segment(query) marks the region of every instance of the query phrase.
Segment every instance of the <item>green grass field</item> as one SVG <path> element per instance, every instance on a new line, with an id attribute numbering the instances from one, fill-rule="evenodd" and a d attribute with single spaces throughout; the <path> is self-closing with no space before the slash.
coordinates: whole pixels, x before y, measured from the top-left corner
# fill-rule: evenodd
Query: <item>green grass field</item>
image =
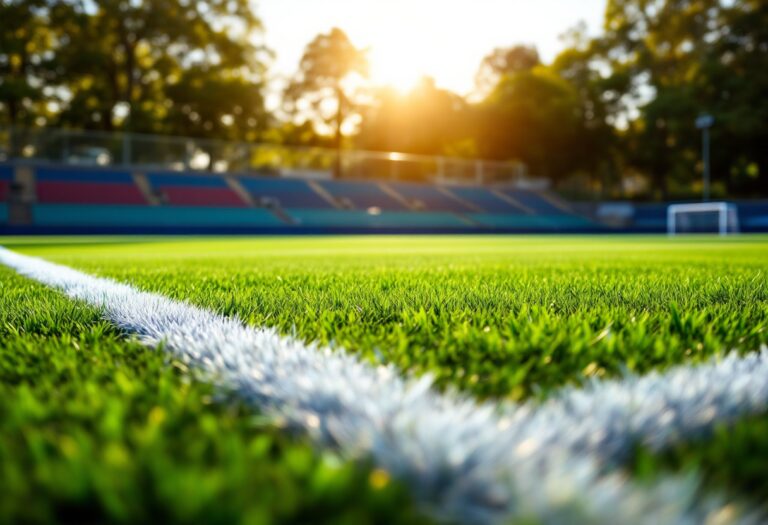
<path id="1" fill-rule="evenodd" d="M 581 384 L 590 377 L 617 377 L 628 371 L 640 373 L 701 361 L 730 348 L 749 353 L 768 343 L 768 237 L 745 236 L 732 238 L 590 237 L 388 237 L 221 239 L 59 238 L 4 238 L 0 245 L 208 308 L 256 326 L 270 326 L 305 340 L 331 344 L 376 363 L 392 363 L 405 374 L 433 374 L 439 388 L 456 389 L 481 399 L 540 400 L 560 386 Z M 425 522 L 397 481 L 365 462 L 351 463 L 268 424 L 253 410 L 217 391 L 179 364 L 124 337 L 93 309 L 0 268 L 0 521 L 235 523 L 305 522 L 362 523 Z M 625 467 L 639 479 L 651 480 L 661 472 L 700 471 L 713 489 L 760 504 L 768 495 L 768 417 L 754 417 L 701 442 L 683 444 L 658 456 L 638 449 L 636 460 Z"/>

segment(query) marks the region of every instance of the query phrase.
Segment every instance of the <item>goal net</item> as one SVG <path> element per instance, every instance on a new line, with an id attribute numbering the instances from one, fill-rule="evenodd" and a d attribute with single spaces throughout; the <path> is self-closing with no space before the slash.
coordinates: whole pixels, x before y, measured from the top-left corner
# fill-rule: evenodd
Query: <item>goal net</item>
<path id="1" fill-rule="evenodd" d="M 667 210 L 667 226 L 669 235 L 692 233 L 717 233 L 721 235 L 739 233 L 738 213 L 735 205 L 722 202 L 708 202 L 704 203 L 676 204 L 669 206 Z"/>

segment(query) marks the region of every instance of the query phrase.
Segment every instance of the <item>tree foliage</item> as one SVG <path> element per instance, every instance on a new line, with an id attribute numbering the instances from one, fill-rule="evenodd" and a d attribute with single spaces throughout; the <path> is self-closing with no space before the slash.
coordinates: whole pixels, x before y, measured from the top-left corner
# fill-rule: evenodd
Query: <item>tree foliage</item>
<path id="1" fill-rule="evenodd" d="M 425 77 L 410 92 L 403 94 L 392 88 L 384 88 L 377 93 L 376 102 L 365 115 L 357 143 L 365 149 L 402 152 L 420 154 L 448 154 L 468 138 L 471 122 L 470 106 L 463 98 L 447 90 L 439 88 L 433 79 Z"/>
<path id="2" fill-rule="evenodd" d="M 366 76 L 368 72 L 368 63 L 365 51 L 355 47 L 346 34 L 338 28 L 333 28 L 329 33 L 317 35 L 306 47 L 300 61 L 298 73 L 285 90 L 285 98 L 288 109 L 294 117 L 307 118 L 313 121 L 332 125 L 337 145 L 341 145 L 343 126 L 352 111 L 354 86 L 350 85 L 353 75 Z"/>
<path id="3" fill-rule="evenodd" d="M 18 23 L 2 24 L 3 54 L 11 57 L 1 62 L 8 65 L 10 82 L 2 83 L 3 117 L 10 124 L 24 123 L 18 111 L 40 99 L 41 91 L 61 106 L 61 111 L 48 120 L 48 124 L 109 130 L 120 129 L 135 131 L 180 133 L 209 136 L 249 136 L 264 126 L 266 117 L 261 93 L 264 71 L 263 50 L 253 39 L 261 27 L 247 0 L 207 0 L 203 2 L 187 2 L 183 0 L 96 0 L 92 2 L 73 0 L 17 0 L 0 6 L 0 16 L 4 21 L 13 17 Z"/>
<path id="4" fill-rule="evenodd" d="M 531 70 L 541 64 L 538 51 L 534 46 L 516 45 L 514 46 L 497 48 L 483 58 L 475 79 L 477 89 L 479 93 L 486 94 L 493 89 L 503 76 Z"/>
<path id="5" fill-rule="evenodd" d="M 51 62 L 50 55 L 53 44 L 53 34 L 38 14 L 45 7 L 41 0 L 12 0 L 0 2 L 0 71 L 0 122 L 19 125 L 32 125 L 48 111 L 45 105 L 45 85 L 52 80 L 54 72 Z"/>
<path id="6" fill-rule="evenodd" d="M 768 190 L 768 165 L 765 152 L 765 125 L 768 109 L 761 94 L 768 85 L 768 5 L 759 0 L 610 0 L 606 13 L 606 33 L 599 40 L 603 57 L 615 77 L 629 79 L 622 94 L 625 109 L 636 109 L 638 116 L 629 119 L 624 152 L 629 162 L 648 173 L 662 196 L 683 191 L 695 183 L 701 172 L 699 132 L 693 124 L 700 113 L 713 114 L 716 123 L 713 129 L 713 173 L 717 187 L 722 194 L 727 190 L 750 193 Z"/>

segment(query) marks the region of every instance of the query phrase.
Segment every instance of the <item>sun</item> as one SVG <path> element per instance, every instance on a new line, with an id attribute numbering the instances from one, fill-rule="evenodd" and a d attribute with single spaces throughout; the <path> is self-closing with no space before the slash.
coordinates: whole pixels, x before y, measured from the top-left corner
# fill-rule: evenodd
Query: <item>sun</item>
<path id="1" fill-rule="evenodd" d="M 409 91 L 418 84 L 419 80 L 427 74 L 426 70 L 419 54 L 407 41 L 402 40 L 398 42 L 388 42 L 384 45 L 372 46 L 369 52 L 370 76 L 372 82 L 377 85 L 388 86 L 404 93 Z"/>

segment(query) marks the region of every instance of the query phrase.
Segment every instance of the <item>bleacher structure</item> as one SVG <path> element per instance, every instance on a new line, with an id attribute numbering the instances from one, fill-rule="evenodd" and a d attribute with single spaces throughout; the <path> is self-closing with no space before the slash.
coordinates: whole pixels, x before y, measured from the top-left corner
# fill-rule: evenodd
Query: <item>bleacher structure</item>
<path id="1" fill-rule="evenodd" d="M 189 206 L 198 207 L 217 207 L 240 208 L 247 207 L 248 203 L 239 196 L 227 183 L 224 177 L 217 175 L 191 175 L 171 173 L 148 173 L 146 178 L 160 202 L 168 206 L 179 207 Z"/>
<path id="2" fill-rule="evenodd" d="M 9 220 L 8 204 L 7 203 L 10 197 L 11 191 L 11 185 L 14 178 L 14 173 L 12 167 L 0 165 L 0 225 L 8 224 Z"/>
<path id="3" fill-rule="evenodd" d="M 631 220 L 617 228 L 602 223 L 592 215 L 550 193 L 511 186 L 485 186 L 469 184 L 443 184 L 396 181 L 322 180 L 231 173 L 223 174 L 64 166 L 27 163 L 0 163 L 0 233 L 408 233 L 531 232 L 535 233 L 632 231 L 641 232 L 664 232 L 666 227 L 666 204 L 634 205 Z M 751 202 L 737 205 L 743 231 L 768 231 L 768 202 Z"/>

